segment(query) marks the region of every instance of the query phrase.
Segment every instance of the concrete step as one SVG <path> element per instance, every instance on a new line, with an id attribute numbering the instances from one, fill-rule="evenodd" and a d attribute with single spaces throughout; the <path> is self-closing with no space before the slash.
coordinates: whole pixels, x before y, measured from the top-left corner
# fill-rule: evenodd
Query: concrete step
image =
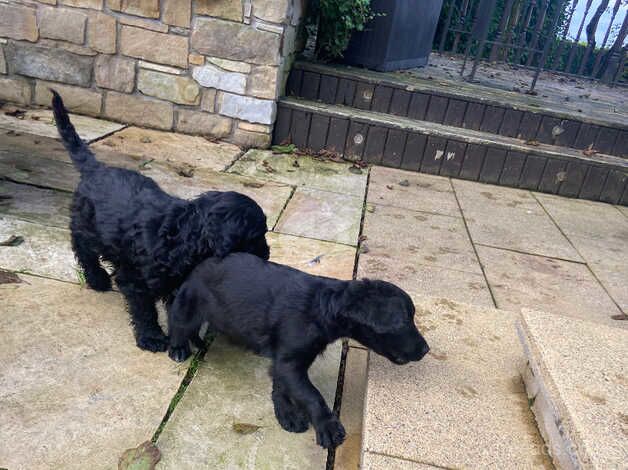
<path id="1" fill-rule="evenodd" d="M 628 404 L 626 400 L 628 393 L 628 331 L 585 321 L 570 319 L 550 314 L 524 310 L 518 325 L 519 336 L 523 344 L 527 361 L 524 378 L 531 408 L 556 466 L 563 469 L 598 469 L 625 468 L 628 457 L 626 438 L 628 431 Z"/>
<path id="2" fill-rule="evenodd" d="M 528 403 L 521 374 L 525 365 L 525 357 L 517 337 L 515 323 L 517 315 L 511 312 L 459 303 L 447 300 L 413 295 L 417 313 L 415 320 L 429 343 L 432 351 L 421 361 L 403 366 L 396 366 L 377 354 L 369 353 L 361 459 L 363 467 L 371 470 L 438 468 L 553 468 Z"/>
<path id="3" fill-rule="evenodd" d="M 415 171 L 483 182 L 624 205 L 628 205 L 628 160 L 619 157 L 597 153 L 590 156 L 579 150 L 536 142 L 531 145 L 522 140 L 481 131 L 428 122 L 335 104 L 331 105 L 314 101 L 284 97 L 279 103 L 274 138 L 275 144 L 290 141 L 298 147 L 316 152 L 323 149 L 343 155 L 349 159 L 361 159 L 369 163 Z"/>
<path id="4" fill-rule="evenodd" d="M 628 157 L 628 111 L 621 108 L 621 103 L 614 103 L 619 109 L 591 100 L 582 100 L 574 96 L 568 101 L 553 102 L 549 97 L 535 96 L 459 81 L 423 78 L 415 74 L 381 73 L 339 65 L 325 65 L 298 61 L 293 68 L 287 86 L 286 95 L 319 101 L 329 104 L 337 104 L 435 123 L 482 131 L 493 134 L 580 149 L 585 149 L 590 146 L 602 153 Z M 553 130 L 563 132 L 553 136 Z"/>

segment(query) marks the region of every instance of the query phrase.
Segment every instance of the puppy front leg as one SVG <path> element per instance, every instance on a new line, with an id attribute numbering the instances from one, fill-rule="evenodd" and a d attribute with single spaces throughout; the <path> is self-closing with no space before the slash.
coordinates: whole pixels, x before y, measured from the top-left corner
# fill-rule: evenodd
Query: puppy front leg
<path id="1" fill-rule="evenodd" d="M 325 448 L 335 448 L 343 442 L 345 437 L 345 432 L 344 428 L 338 419 L 329 408 L 321 394 L 311 382 L 307 373 L 307 368 L 293 362 L 279 359 L 273 365 L 273 379 L 277 384 L 277 390 L 284 390 L 291 400 L 305 409 L 316 431 L 317 443 Z"/>
<path id="2" fill-rule="evenodd" d="M 309 427 L 309 418 L 306 412 L 299 406 L 291 401 L 290 397 L 284 389 L 279 381 L 273 379 L 272 399 L 276 418 L 283 429 L 290 432 L 299 433 L 307 431 Z"/>

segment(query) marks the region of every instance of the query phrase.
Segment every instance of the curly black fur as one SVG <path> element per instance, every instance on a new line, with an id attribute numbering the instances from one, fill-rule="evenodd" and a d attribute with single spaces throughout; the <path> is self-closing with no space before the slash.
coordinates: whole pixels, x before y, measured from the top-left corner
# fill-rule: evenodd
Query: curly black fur
<path id="1" fill-rule="evenodd" d="M 234 192 L 207 192 L 190 202 L 168 195 L 151 179 L 133 171 L 108 166 L 96 160 L 95 156 L 77 134 L 59 95 L 53 91 L 52 105 L 58 131 L 81 177 L 73 198 L 70 224 L 73 250 L 91 288 L 100 291 L 111 290 L 111 279 L 100 263 L 100 259 L 111 262 L 115 269 L 115 280 L 128 303 L 138 347 L 152 351 L 166 351 L 169 341 L 158 325 L 155 301 L 168 297 L 197 263 L 209 256 L 223 257 L 233 251 L 245 251 L 268 260 L 269 249 L 265 239 L 267 230 L 266 217 L 256 202 L 244 195 Z"/>
<path id="2" fill-rule="evenodd" d="M 211 330 L 224 334 L 260 354 L 272 358 L 271 374 L 273 381 L 272 398 L 277 419 L 283 428 L 292 432 L 305 432 L 311 421 L 316 431 L 318 444 L 326 448 L 335 447 L 344 441 L 345 430 L 309 379 L 308 370 L 315 358 L 332 342 L 342 337 L 352 338 L 397 364 L 420 360 L 430 349 L 414 323 L 415 309 L 412 300 L 403 290 L 387 282 L 375 280 L 343 281 L 312 275 L 243 253 L 233 253 L 223 259 L 209 258 L 198 265 L 185 280 L 168 306 L 168 320 L 171 344 L 169 354 L 175 361 L 184 361 L 190 354 L 189 340 L 196 342 L 201 325 L 207 321 Z"/>

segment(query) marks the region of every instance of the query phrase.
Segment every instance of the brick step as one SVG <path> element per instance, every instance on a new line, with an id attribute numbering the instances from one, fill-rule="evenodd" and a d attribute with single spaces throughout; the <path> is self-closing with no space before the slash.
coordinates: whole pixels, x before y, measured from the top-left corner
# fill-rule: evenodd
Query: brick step
<path id="1" fill-rule="evenodd" d="M 600 106 L 589 106 L 585 103 L 570 106 L 553 104 L 543 97 L 490 88 L 481 85 L 440 80 L 428 80 L 396 73 L 383 73 L 337 65 L 324 65 L 298 61 L 294 66 L 289 77 L 286 91 L 286 95 L 331 104 L 337 104 L 409 118 L 526 140 L 535 140 L 542 143 L 580 149 L 593 148 L 602 153 L 628 158 L 628 113 L 602 110 Z M 562 130 L 562 134 L 554 137 L 553 130 Z"/>
<path id="2" fill-rule="evenodd" d="M 292 98 L 285 98 L 279 101 L 274 137 L 275 144 L 290 141 L 300 148 L 315 151 L 325 149 L 342 155 L 349 159 L 361 159 L 372 164 L 477 181 L 617 204 L 628 205 L 628 160 L 605 154 L 586 155 L 578 150 L 545 144 L 527 145 L 522 140 L 483 132 L 348 107 Z"/>

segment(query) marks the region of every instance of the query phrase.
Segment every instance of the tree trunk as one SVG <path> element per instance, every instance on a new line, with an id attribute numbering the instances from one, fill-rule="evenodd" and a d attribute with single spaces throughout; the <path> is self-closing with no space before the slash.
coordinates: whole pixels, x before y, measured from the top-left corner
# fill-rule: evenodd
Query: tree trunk
<path id="1" fill-rule="evenodd" d="M 624 18 L 621 29 L 610 50 L 609 49 L 608 57 L 601 73 L 601 81 L 607 83 L 612 83 L 618 68 L 621 66 L 624 52 L 623 44 L 628 34 L 628 12 Z"/>
<path id="2" fill-rule="evenodd" d="M 600 18 L 603 14 L 608 6 L 610 0 L 602 0 L 591 19 L 591 20 L 586 27 L 587 43 L 587 48 L 583 58 L 578 69 L 578 74 L 582 76 L 590 55 L 595 48 L 596 43 L 595 36 Z"/>

